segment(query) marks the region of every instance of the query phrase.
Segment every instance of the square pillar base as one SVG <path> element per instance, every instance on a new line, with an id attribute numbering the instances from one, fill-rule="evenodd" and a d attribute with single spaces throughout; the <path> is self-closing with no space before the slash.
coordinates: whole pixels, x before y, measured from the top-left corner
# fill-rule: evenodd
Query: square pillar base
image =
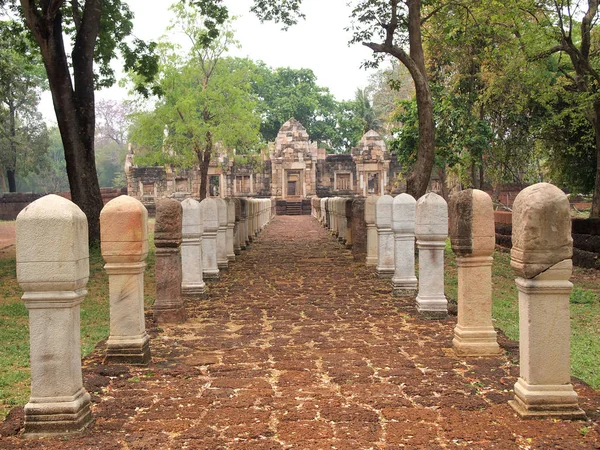
<path id="1" fill-rule="evenodd" d="M 445 319 L 448 317 L 447 300 L 445 296 L 437 297 L 430 297 L 416 296 L 416 308 L 418 313 L 422 318 L 429 319 Z"/>
<path id="2" fill-rule="evenodd" d="M 164 324 L 171 323 L 175 324 L 184 323 L 187 317 L 186 312 L 184 306 L 178 306 L 180 307 L 154 309 L 153 315 L 155 320 L 160 324 Z"/>
<path id="3" fill-rule="evenodd" d="M 514 386 L 515 395 L 514 399 L 508 402 L 521 418 L 546 418 L 550 417 L 555 418 L 575 420 L 586 419 L 586 414 L 578 405 L 578 397 L 571 384 L 561 385 L 531 385 L 520 377 Z"/>
<path id="4" fill-rule="evenodd" d="M 110 338 L 107 343 L 107 352 L 103 362 L 103 364 L 118 364 L 147 365 L 151 359 L 150 346 L 149 344 L 150 340 L 148 335 L 144 333 L 144 336 L 139 339 L 130 339 L 121 340 Z"/>
<path id="5" fill-rule="evenodd" d="M 493 327 L 462 327 L 457 325 L 454 330 L 453 348 L 456 354 L 460 356 L 495 356 L 502 352 L 497 342 L 497 334 Z"/>
<path id="6" fill-rule="evenodd" d="M 394 267 L 390 268 L 384 268 L 376 267 L 376 272 L 379 278 L 386 279 L 391 279 L 393 276 L 395 272 L 395 268 Z"/>
<path id="7" fill-rule="evenodd" d="M 71 397 L 45 398 L 31 398 L 29 403 L 24 407 L 24 437 L 29 438 L 36 438 L 48 436 L 69 434 L 82 432 L 93 420 L 90 409 L 90 396 L 83 387 L 76 394 Z"/>

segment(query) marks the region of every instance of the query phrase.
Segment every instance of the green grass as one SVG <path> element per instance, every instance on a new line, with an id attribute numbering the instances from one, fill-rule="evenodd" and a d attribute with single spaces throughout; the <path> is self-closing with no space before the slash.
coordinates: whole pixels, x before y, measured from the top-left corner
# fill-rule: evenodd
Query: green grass
<path id="1" fill-rule="evenodd" d="M 600 303 L 597 279 L 579 280 L 576 275 L 573 280 L 574 286 L 570 299 L 571 321 L 571 374 L 581 379 L 596 389 L 600 389 L 600 332 Z M 514 282 L 515 276 L 510 264 L 510 254 L 507 252 L 495 251 L 492 271 L 493 293 L 493 301 L 492 314 L 495 327 L 503 331 L 508 338 L 514 340 L 519 340 L 519 326 L 518 293 Z M 453 253 L 447 246 L 446 253 L 446 291 L 449 298 L 456 299 L 457 281 L 456 266 Z M 574 268 L 574 274 L 585 273 L 585 269 Z"/>
<path id="2" fill-rule="evenodd" d="M 0 343 L 0 412 L 1 421 L 15 405 L 23 405 L 28 402 L 30 393 L 29 344 L 28 312 L 21 299 L 22 292 L 16 280 L 16 260 L 12 259 L 0 259 Z M 97 343 L 107 338 L 109 334 L 109 306 L 108 277 L 103 268 L 104 264 L 99 248 L 90 249 L 90 276 L 87 286 L 88 294 L 80 306 L 81 316 L 81 339 L 82 357 L 93 351 Z M 154 304 L 154 257 L 153 234 L 150 234 L 150 248 L 145 275 L 145 302 L 148 307 Z"/>

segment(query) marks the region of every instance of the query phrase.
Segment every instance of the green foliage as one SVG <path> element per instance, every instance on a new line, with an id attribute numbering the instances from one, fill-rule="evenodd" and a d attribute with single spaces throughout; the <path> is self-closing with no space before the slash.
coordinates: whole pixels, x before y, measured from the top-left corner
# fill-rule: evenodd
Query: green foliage
<path id="1" fill-rule="evenodd" d="M 44 69 L 39 54 L 20 23 L 13 21 L 0 21 L 0 168 L 24 177 L 31 173 L 39 173 L 40 168 L 44 163 L 48 140 L 46 127 L 38 110 L 39 97 L 45 85 Z"/>
<path id="2" fill-rule="evenodd" d="M 225 149 L 236 149 L 243 153 L 254 151 L 259 148 L 258 117 L 256 113 L 256 100 L 252 92 L 250 65 L 247 61 L 223 56 L 230 45 L 235 43 L 232 33 L 226 27 L 221 30 L 218 39 L 212 40 L 208 48 L 204 37 L 209 30 L 201 26 L 206 20 L 198 11 L 179 3 L 172 6 L 177 18 L 170 28 L 179 28 L 191 39 L 192 47 L 187 56 L 181 56 L 181 49 L 166 42 L 161 43 L 159 47 L 161 62 L 158 83 L 162 95 L 149 110 L 138 110 L 133 116 L 130 138 L 142 151 L 138 161 L 143 164 L 159 165 L 167 163 L 182 167 L 189 167 L 196 163 L 203 165 L 207 154 L 213 155 L 216 150 L 215 144 L 223 145 Z"/>

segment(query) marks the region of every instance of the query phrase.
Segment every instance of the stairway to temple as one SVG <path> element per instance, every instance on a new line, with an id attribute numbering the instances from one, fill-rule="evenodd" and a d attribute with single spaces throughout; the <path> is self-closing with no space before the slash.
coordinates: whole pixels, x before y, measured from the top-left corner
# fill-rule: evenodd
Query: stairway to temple
<path id="1" fill-rule="evenodd" d="M 286 211 L 287 215 L 302 215 L 302 202 L 292 202 L 288 201 L 286 207 Z"/>

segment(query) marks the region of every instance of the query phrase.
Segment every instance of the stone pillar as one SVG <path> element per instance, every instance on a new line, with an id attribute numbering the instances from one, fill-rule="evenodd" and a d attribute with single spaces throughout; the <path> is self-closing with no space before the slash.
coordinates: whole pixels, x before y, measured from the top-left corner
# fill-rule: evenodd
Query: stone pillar
<path id="1" fill-rule="evenodd" d="M 203 227 L 203 220 L 200 203 L 196 200 L 188 198 L 181 203 L 183 212 L 182 223 L 182 245 L 181 249 L 182 277 L 182 293 L 185 297 L 200 298 L 205 298 L 207 294 L 206 284 L 203 279 L 202 243 Z"/>
<path id="2" fill-rule="evenodd" d="M 234 225 L 234 255 L 239 255 L 241 252 L 240 240 L 241 218 L 241 201 L 237 198 L 231 198 L 234 203 L 235 220 Z"/>
<path id="3" fill-rule="evenodd" d="M 416 208 L 416 224 L 415 229 L 419 254 L 419 288 L 416 303 L 417 311 L 425 317 L 434 319 L 447 317 L 447 300 L 444 293 L 444 255 L 445 243 L 448 233 L 448 210 L 446 201 L 440 196 L 432 192 L 423 196 L 418 200 Z"/>
<path id="4" fill-rule="evenodd" d="M 147 365 L 151 358 L 148 336 L 145 329 L 144 300 L 144 271 L 146 267 L 145 261 L 148 253 L 148 213 L 142 203 L 132 197 L 122 195 L 108 202 L 101 211 L 100 219 L 101 237 L 101 252 L 106 263 L 104 267 L 109 278 L 110 318 L 110 335 L 107 342 L 107 351 L 104 363 Z"/>
<path id="5" fill-rule="evenodd" d="M 454 330 L 453 346 L 456 353 L 462 356 L 480 356 L 497 355 L 500 351 L 492 321 L 492 256 L 495 246 L 495 230 L 493 204 L 489 195 L 482 191 L 474 189 L 467 189 L 452 196 L 449 207 L 451 241 L 453 250 L 457 257 L 458 275 L 458 311 L 457 324 Z"/>
<path id="6" fill-rule="evenodd" d="M 89 275 L 88 232 L 86 215 L 73 203 L 57 195 L 47 195 L 33 202 L 20 212 L 16 221 L 16 245 L 17 279 L 24 292 L 22 298 L 29 312 L 31 383 L 31 397 L 24 409 L 24 436 L 32 437 L 77 432 L 87 427 L 92 419 L 90 408 L 90 396 L 83 386 L 81 366 L 80 323 L 80 304 L 87 294 L 86 287 Z"/>
<path id="7" fill-rule="evenodd" d="M 392 212 L 393 198 L 389 195 L 384 195 L 377 200 L 375 215 L 377 229 L 378 243 L 378 256 L 376 269 L 377 273 L 380 278 L 392 278 L 395 271 L 394 250 L 394 236 L 392 230 Z"/>
<path id="8" fill-rule="evenodd" d="M 352 244 L 352 252 L 354 261 L 359 262 L 364 262 L 366 257 L 367 243 L 367 233 L 364 208 L 365 208 L 365 198 L 357 198 L 352 200 L 351 206 L 352 208 L 352 220 L 351 224 Z"/>
<path id="9" fill-rule="evenodd" d="M 366 266 L 376 266 L 378 259 L 378 236 L 376 222 L 376 216 L 375 214 L 377 201 L 381 197 L 377 196 L 370 196 L 365 201 L 365 218 L 367 233 L 367 245 Z"/>
<path id="10" fill-rule="evenodd" d="M 156 202 L 156 211 L 155 234 L 154 239 L 156 260 L 155 264 L 156 284 L 156 298 L 154 306 L 154 317 L 158 323 L 183 323 L 186 318 L 181 289 L 182 280 L 181 261 L 182 221 L 182 206 L 178 201 L 171 199 L 161 199 Z"/>
<path id="11" fill-rule="evenodd" d="M 352 224 L 352 218 L 353 210 L 352 205 L 353 199 L 345 199 L 343 204 L 344 208 L 344 218 L 346 226 L 345 233 L 345 246 L 347 249 L 351 249 L 353 245 Z"/>
<path id="12" fill-rule="evenodd" d="M 241 197 L 240 201 L 241 215 L 240 240 L 240 246 L 241 250 L 245 250 L 247 247 L 247 238 L 248 234 L 247 229 L 248 199 L 242 199 Z"/>
<path id="13" fill-rule="evenodd" d="M 392 294 L 395 296 L 414 296 L 417 292 L 417 279 L 415 275 L 415 263 L 414 259 L 415 247 L 416 200 L 410 194 L 402 193 L 394 198 L 392 214 L 392 229 L 394 233 L 395 253 L 395 271 L 392 280 Z"/>
<path id="14" fill-rule="evenodd" d="M 226 248 L 228 261 L 235 261 L 234 242 L 235 214 L 235 204 L 232 198 L 225 199 L 227 206 L 227 219 L 226 242 Z"/>
<path id="15" fill-rule="evenodd" d="M 203 260 L 203 279 L 210 280 L 218 279 L 220 275 L 217 261 L 217 237 L 219 225 L 218 207 L 215 200 L 207 197 L 200 202 L 203 221 L 202 252 Z"/>
<path id="16" fill-rule="evenodd" d="M 228 266 L 227 245 L 228 212 L 227 202 L 221 198 L 216 198 L 215 200 L 217 204 L 218 216 L 217 247 L 217 265 L 220 270 L 227 270 Z"/>
<path id="17" fill-rule="evenodd" d="M 572 271 L 572 251 L 571 222 L 568 199 L 562 191 L 551 184 L 540 183 L 522 190 L 515 200 L 513 207 L 513 225 L 511 263 L 518 277 L 516 283 L 519 293 L 520 369 L 520 376 L 514 387 L 515 397 L 509 403 L 521 417 L 550 417 L 576 419 L 585 418 L 585 413 L 578 407 L 578 398 L 570 382 L 570 324 L 569 301 L 572 285 L 569 281 Z"/>

